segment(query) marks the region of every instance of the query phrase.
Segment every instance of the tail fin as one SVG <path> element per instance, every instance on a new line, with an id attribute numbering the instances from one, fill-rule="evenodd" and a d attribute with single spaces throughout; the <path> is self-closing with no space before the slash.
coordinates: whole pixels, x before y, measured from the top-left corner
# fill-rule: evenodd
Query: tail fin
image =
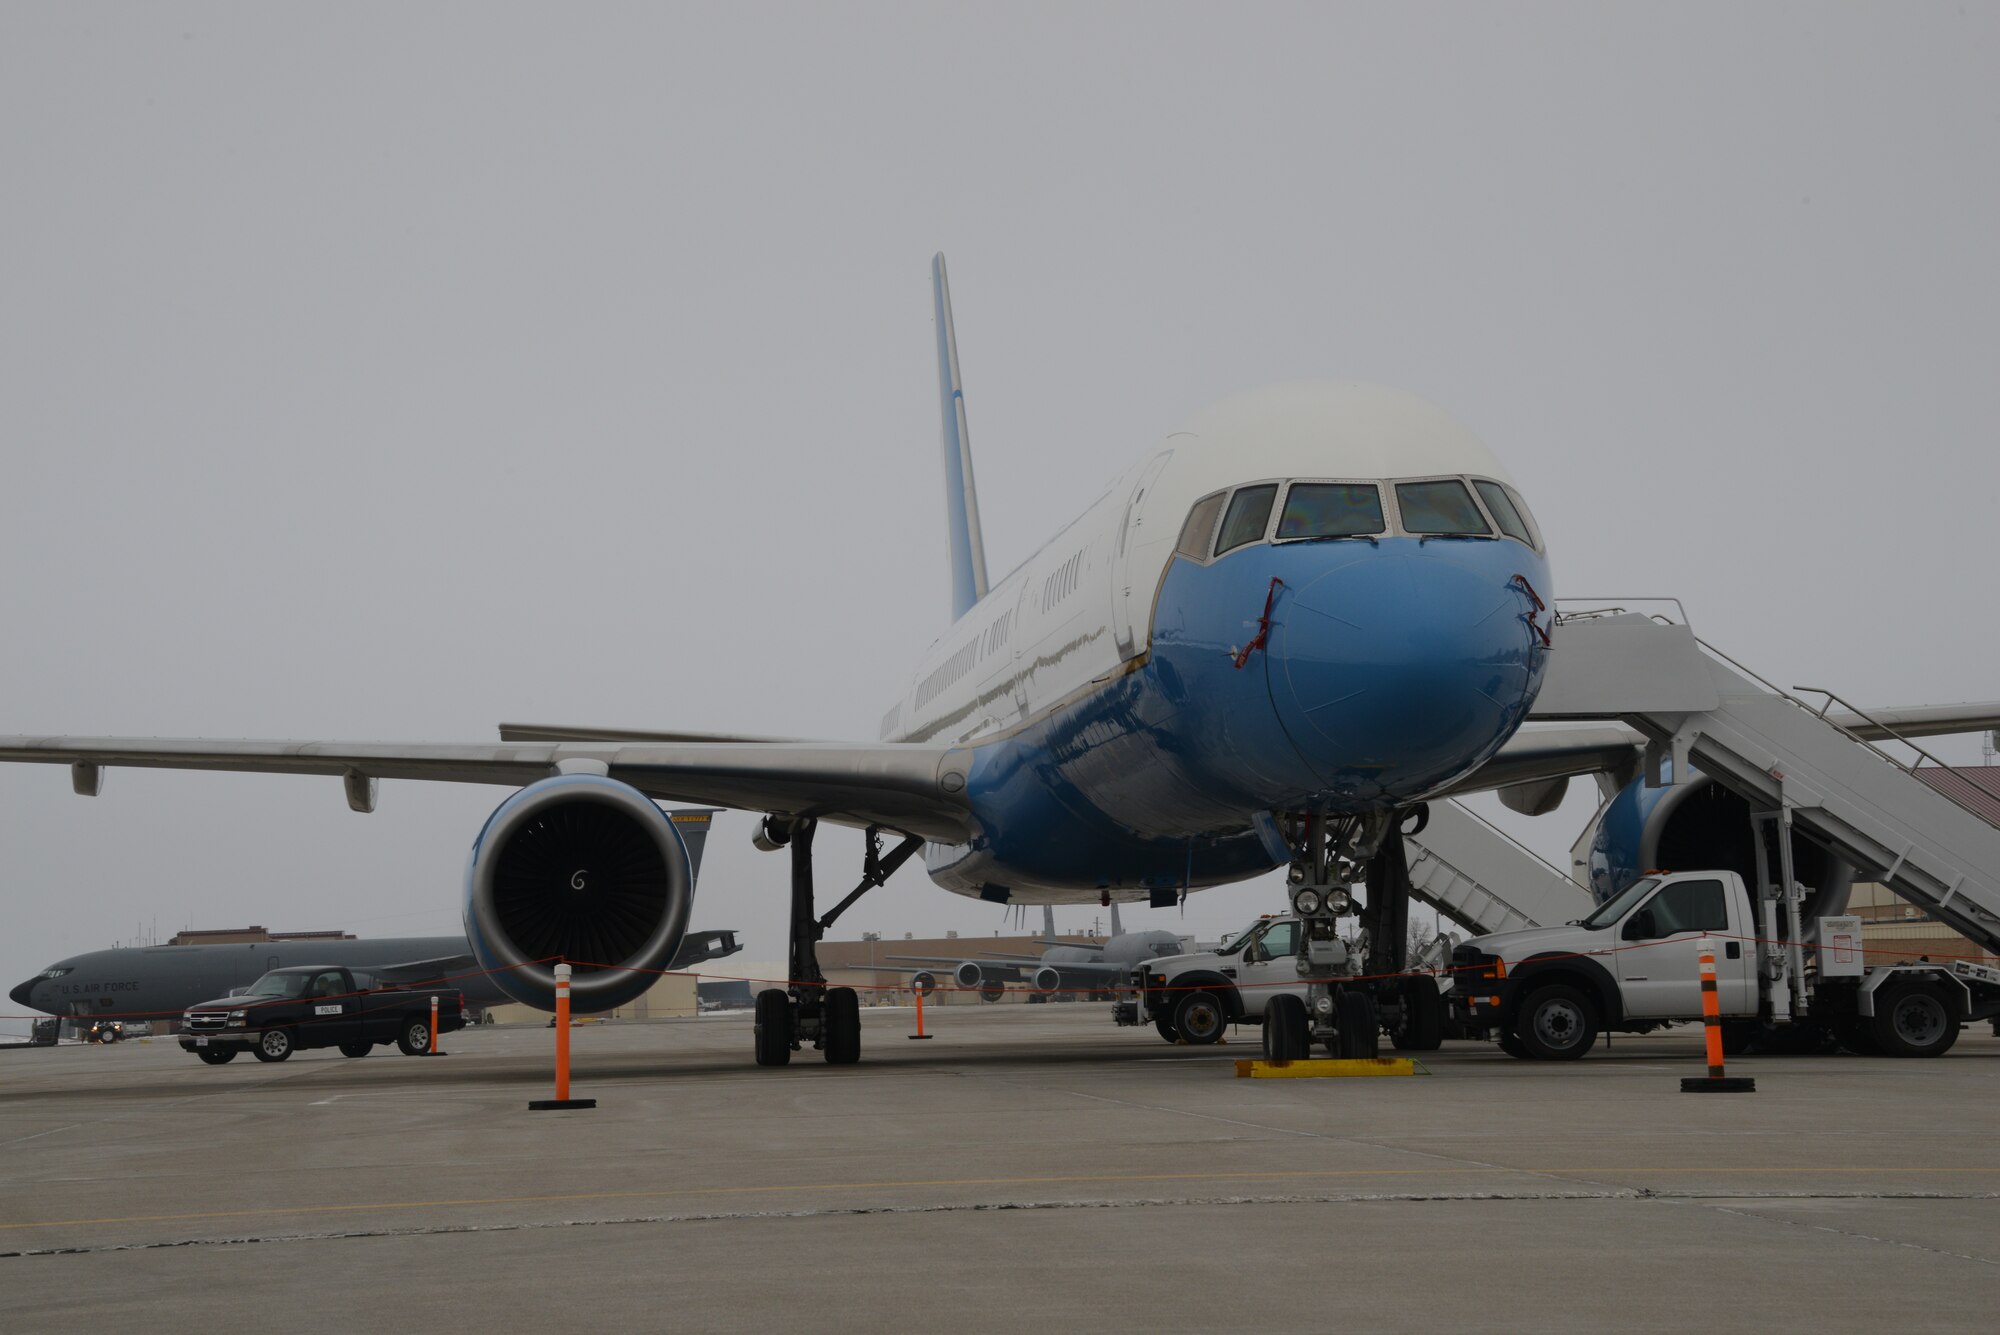
<path id="1" fill-rule="evenodd" d="M 933 259 L 934 301 L 938 351 L 947 518 L 954 619 L 963 616 L 988 590 L 986 565 L 944 258 L 940 251 Z"/>
<path id="2" fill-rule="evenodd" d="M 1114 899 L 1110 905 L 1111 935 L 1115 937 L 1125 934 L 1120 918 L 1118 902 Z"/>

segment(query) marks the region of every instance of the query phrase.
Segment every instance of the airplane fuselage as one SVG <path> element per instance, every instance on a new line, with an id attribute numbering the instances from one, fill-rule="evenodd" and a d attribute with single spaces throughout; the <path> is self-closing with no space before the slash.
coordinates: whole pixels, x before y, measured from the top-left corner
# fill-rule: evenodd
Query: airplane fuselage
<path id="1" fill-rule="evenodd" d="M 966 791 L 980 830 L 969 842 L 927 848 L 930 875 L 944 888 L 993 899 L 1074 900 L 1213 885 L 1266 872 L 1290 855 L 1275 818 L 1280 813 L 1356 814 L 1422 802 L 1490 759 L 1526 717 L 1544 672 L 1549 573 L 1539 534 L 1495 456 L 1450 418 L 1406 394 L 1367 386 L 1304 383 L 1251 392 L 1212 408 L 1141 461 L 1067 529 L 987 593 L 932 649 L 883 723 L 884 740 L 953 741 L 969 752 Z"/>

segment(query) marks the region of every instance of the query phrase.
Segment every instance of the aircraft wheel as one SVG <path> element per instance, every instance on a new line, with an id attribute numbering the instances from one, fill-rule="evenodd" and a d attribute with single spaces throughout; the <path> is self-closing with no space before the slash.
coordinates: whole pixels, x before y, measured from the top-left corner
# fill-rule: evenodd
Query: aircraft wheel
<path id="1" fill-rule="evenodd" d="M 791 1053 L 792 1031 L 791 999 L 783 989 L 764 989 L 756 995 L 754 1011 L 755 1059 L 757 1065 L 775 1067 L 788 1065 Z"/>
<path id="2" fill-rule="evenodd" d="M 1210 1045 L 1222 1038 L 1228 1022 L 1227 1009 L 1222 997 L 1211 991 L 1194 991 L 1184 995 L 1174 1009 L 1174 1024 L 1180 1036 L 1193 1045 Z"/>
<path id="3" fill-rule="evenodd" d="M 366 1057 L 372 1050 L 373 1044 L 362 1042 L 340 1044 L 339 1051 L 344 1055 L 351 1058 Z"/>
<path id="4" fill-rule="evenodd" d="M 1444 1017 L 1443 999 L 1434 981 L 1426 975 L 1405 980 L 1401 1002 L 1401 1013 L 1390 1036 L 1392 1048 L 1399 1051 L 1435 1051 L 1441 1046 Z"/>
<path id="5" fill-rule="evenodd" d="M 427 1017 L 414 1017 L 405 1021 L 396 1039 L 399 1050 L 406 1056 L 428 1055 L 430 1049 L 430 1027 Z"/>
<path id="6" fill-rule="evenodd" d="M 1335 1056 L 1347 1059 L 1375 1058 L 1379 1052 L 1379 1019 L 1373 1000 L 1366 993 L 1342 989 L 1336 999 L 1337 1034 L 1333 1044 Z"/>
<path id="7" fill-rule="evenodd" d="M 823 1005 L 825 1035 L 823 1050 L 827 1064 L 854 1064 L 859 1061 L 861 1042 L 861 1023 L 857 992 L 853 988 L 839 987 L 826 990 Z"/>
<path id="8" fill-rule="evenodd" d="M 1304 1001 L 1291 993 L 1280 993 L 1269 998 L 1263 1017 L 1263 1047 L 1265 1058 L 1271 1061 L 1293 1061 L 1307 1058 L 1310 1050 L 1310 1029 Z"/>
<path id="9" fill-rule="evenodd" d="M 197 1055 L 205 1064 L 216 1065 L 225 1064 L 234 1059 L 237 1054 L 236 1049 L 197 1049 Z"/>
<path id="10" fill-rule="evenodd" d="M 265 1031 L 253 1051 L 258 1060 L 266 1062 L 280 1062 L 286 1060 L 292 1053 L 296 1045 L 294 1035 L 287 1029 L 271 1029 Z"/>

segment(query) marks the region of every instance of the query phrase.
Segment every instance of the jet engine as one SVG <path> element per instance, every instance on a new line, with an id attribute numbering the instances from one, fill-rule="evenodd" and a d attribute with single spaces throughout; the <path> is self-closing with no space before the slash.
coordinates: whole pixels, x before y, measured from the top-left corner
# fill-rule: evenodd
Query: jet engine
<path id="1" fill-rule="evenodd" d="M 927 969 L 914 973 L 911 980 L 912 989 L 927 995 L 936 991 L 938 985 L 936 975 Z"/>
<path id="2" fill-rule="evenodd" d="M 984 980 L 984 974 L 978 963 L 971 961 L 964 961 L 958 965 L 954 971 L 954 977 L 959 988 L 967 990 L 975 990 L 980 989 Z"/>
<path id="3" fill-rule="evenodd" d="M 513 794 L 491 814 L 473 846 L 466 877 L 464 921 L 473 953 L 501 990 L 522 1003 L 553 1010 L 555 962 L 566 959 L 573 967 L 570 1004 L 580 1012 L 604 1011 L 630 1001 L 658 981 L 654 971 L 669 967 L 685 935 L 695 883 L 688 848 L 668 815 L 636 789 L 606 777 L 578 774 L 545 779 Z"/>
<path id="4" fill-rule="evenodd" d="M 1741 876 L 1754 895 L 1758 886 L 1757 849 L 1748 801 L 1711 777 L 1691 770 L 1683 782 L 1660 788 L 1645 788 L 1643 779 L 1635 780 L 1605 804 L 1574 848 L 1579 873 L 1588 872 L 1587 888 L 1600 903 L 1612 898 L 1649 871 L 1732 870 Z M 1855 874 L 1853 865 L 1794 826 L 1792 838 L 1793 877 L 1814 892 L 1801 903 L 1801 918 L 1809 937 L 1814 919 L 1844 913 Z M 1778 881 L 1777 849 L 1768 848 L 1771 881 Z"/>
<path id="5" fill-rule="evenodd" d="M 1032 986 L 1039 992 L 1052 993 L 1059 991 L 1064 983 L 1059 969 L 1045 965 L 1035 971 L 1031 979 Z"/>

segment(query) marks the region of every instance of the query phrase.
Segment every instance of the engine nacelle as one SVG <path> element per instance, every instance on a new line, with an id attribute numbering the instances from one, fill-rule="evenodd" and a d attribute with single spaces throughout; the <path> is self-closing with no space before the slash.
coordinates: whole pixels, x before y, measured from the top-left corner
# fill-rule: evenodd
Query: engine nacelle
<path id="1" fill-rule="evenodd" d="M 466 877 L 464 921 L 472 951 L 503 993 L 530 1006 L 554 1009 L 554 963 L 564 959 L 572 964 L 571 1006 L 582 1013 L 608 1010 L 634 999 L 659 980 L 654 970 L 669 968 L 686 932 L 695 884 L 687 846 L 668 815 L 635 788 L 605 777 L 579 774 L 545 779 L 517 792 L 493 811 L 473 846 Z"/>
<path id="2" fill-rule="evenodd" d="M 928 970 L 922 970 L 913 974 L 911 981 L 911 986 L 913 990 L 929 995 L 936 991 L 938 982 L 935 974 Z"/>
<path id="3" fill-rule="evenodd" d="M 984 982 L 983 969 L 974 961 L 966 961 L 959 964 L 954 971 L 954 977 L 959 987 L 966 990 L 979 990 Z"/>
<path id="4" fill-rule="evenodd" d="M 1044 993 L 1053 993 L 1062 989 L 1063 979 L 1060 969 L 1045 965 L 1035 971 L 1031 979 L 1032 986 L 1038 991 Z"/>
<path id="5" fill-rule="evenodd" d="M 1587 888 L 1601 904 L 1651 870 L 1684 871 L 1715 869 L 1735 871 L 1755 895 L 1758 884 L 1757 851 L 1748 801 L 1709 776 L 1691 771 L 1683 782 L 1650 790 L 1636 779 L 1607 803 L 1576 845 L 1573 856 L 1585 862 L 1577 871 L 1588 873 Z M 1814 892 L 1801 904 L 1802 933 L 1810 940 L 1818 917 L 1844 913 L 1854 878 L 1853 865 L 1794 826 L 1792 841 L 1793 877 Z M 1771 848 L 1771 880 L 1777 881 L 1776 848 Z"/>

